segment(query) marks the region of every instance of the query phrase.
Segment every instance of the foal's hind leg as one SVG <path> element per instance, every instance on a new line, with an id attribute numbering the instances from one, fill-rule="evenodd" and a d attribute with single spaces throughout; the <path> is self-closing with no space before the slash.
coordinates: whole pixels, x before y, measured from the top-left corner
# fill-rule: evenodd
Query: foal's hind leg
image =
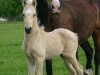
<path id="1" fill-rule="evenodd" d="M 100 71 L 99 67 L 100 63 L 100 28 L 99 28 L 95 30 L 93 34 L 94 43 L 95 47 L 95 54 L 94 58 L 95 66 L 95 75 L 99 75 L 99 71 Z"/>
<path id="2" fill-rule="evenodd" d="M 77 75 L 75 68 L 67 61 L 66 60 L 62 55 L 62 59 L 63 59 L 66 66 L 66 68 L 67 66 L 69 70 L 71 74 L 72 75 Z"/>
<path id="3" fill-rule="evenodd" d="M 89 75 L 93 75 L 92 66 L 92 60 L 93 54 L 93 50 L 88 41 L 85 42 L 80 45 L 84 51 L 85 52 L 87 61 L 86 68 L 85 72 Z"/>
<path id="4" fill-rule="evenodd" d="M 73 54 L 68 54 L 70 55 L 64 55 L 64 58 L 66 62 L 68 61 L 75 69 L 77 73 L 77 75 L 85 75 L 83 73 L 83 69 L 82 68 L 78 62 L 74 54 L 74 57 Z"/>

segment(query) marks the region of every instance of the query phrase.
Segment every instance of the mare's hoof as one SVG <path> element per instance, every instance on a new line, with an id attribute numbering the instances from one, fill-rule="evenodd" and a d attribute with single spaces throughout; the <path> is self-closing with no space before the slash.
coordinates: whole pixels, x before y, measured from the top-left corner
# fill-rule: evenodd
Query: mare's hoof
<path id="1" fill-rule="evenodd" d="M 92 69 L 86 69 L 85 71 L 86 75 L 93 75 L 93 73 Z M 84 75 L 85 75 L 85 74 L 84 73 Z"/>

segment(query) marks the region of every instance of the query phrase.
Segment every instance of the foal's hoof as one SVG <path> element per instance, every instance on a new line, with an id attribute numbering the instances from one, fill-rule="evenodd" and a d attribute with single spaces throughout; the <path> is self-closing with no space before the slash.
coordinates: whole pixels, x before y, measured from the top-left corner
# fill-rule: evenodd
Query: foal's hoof
<path id="1" fill-rule="evenodd" d="M 93 73 L 92 69 L 86 69 L 85 72 L 87 75 L 93 75 Z M 85 75 L 85 74 L 84 73 L 84 75 Z"/>

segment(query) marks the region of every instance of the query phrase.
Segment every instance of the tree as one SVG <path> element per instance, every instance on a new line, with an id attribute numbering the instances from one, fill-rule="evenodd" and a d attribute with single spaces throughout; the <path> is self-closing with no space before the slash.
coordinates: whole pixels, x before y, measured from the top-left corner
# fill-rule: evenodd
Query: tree
<path id="1" fill-rule="evenodd" d="M 15 17 L 21 14 L 22 12 L 22 1 L 20 0 L 0 0 L 0 17 Z"/>

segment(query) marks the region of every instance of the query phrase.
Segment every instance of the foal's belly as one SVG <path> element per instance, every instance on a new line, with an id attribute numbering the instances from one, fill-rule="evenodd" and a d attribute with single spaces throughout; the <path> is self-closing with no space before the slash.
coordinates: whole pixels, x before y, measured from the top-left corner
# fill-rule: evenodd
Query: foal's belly
<path id="1" fill-rule="evenodd" d="M 47 58 L 51 59 L 52 57 L 59 56 L 61 53 L 62 55 L 63 49 L 64 51 L 64 46 L 62 42 L 62 38 L 60 36 L 56 35 L 57 36 L 51 36 L 51 40 L 50 38 L 46 43 L 46 59 L 49 59 Z"/>
<path id="2" fill-rule="evenodd" d="M 46 59 L 50 59 L 56 56 L 57 56 L 61 55 L 64 49 L 62 45 L 59 44 L 59 45 L 54 44 L 55 47 L 51 47 L 46 50 Z"/>

